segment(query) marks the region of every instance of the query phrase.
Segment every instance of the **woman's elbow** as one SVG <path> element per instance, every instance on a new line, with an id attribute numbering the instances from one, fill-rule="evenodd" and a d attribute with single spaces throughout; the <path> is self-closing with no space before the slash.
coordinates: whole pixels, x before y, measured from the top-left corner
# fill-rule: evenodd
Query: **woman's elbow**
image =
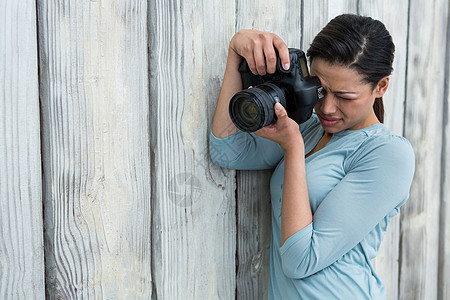
<path id="1" fill-rule="evenodd" d="M 217 165 L 224 168 L 233 169 L 231 162 L 227 156 L 214 145 L 209 144 L 209 156 L 212 162 Z"/>
<path id="2" fill-rule="evenodd" d="M 293 279 L 302 279 L 312 275 L 312 273 L 310 274 L 307 272 L 302 268 L 298 266 L 294 266 L 291 264 L 282 263 L 282 268 L 283 272 L 288 278 Z"/>
<path id="3" fill-rule="evenodd" d="M 281 265 L 283 273 L 289 278 L 294 279 L 302 279 L 308 277 L 321 270 L 322 268 L 319 264 L 319 259 L 315 253 L 309 253 L 299 257 L 299 256 L 292 252 L 290 253 L 285 253 L 281 257 Z"/>

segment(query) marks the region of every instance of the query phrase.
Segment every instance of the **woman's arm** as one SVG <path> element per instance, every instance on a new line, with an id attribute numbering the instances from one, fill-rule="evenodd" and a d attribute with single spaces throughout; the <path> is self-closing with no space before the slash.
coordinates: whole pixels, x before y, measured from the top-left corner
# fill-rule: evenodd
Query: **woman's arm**
<path id="1" fill-rule="evenodd" d="M 222 85 L 215 111 L 212 127 L 212 132 L 216 138 L 224 138 L 229 136 L 238 131 L 232 122 L 229 116 L 229 102 L 233 95 L 243 89 L 242 88 L 241 76 L 238 70 L 240 64 L 243 58 L 245 58 L 253 74 L 260 75 L 264 75 L 267 73 L 274 73 L 276 68 L 276 57 L 275 48 L 278 52 L 282 63 L 287 70 L 289 67 L 289 53 L 288 48 L 281 38 L 274 34 L 252 30 L 242 30 L 235 34 L 230 42 L 228 53 L 227 63 Z"/>
<path id="2" fill-rule="evenodd" d="M 278 143 L 284 151 L 285 164 L 284 171 L 284 177 L 282 197 L 281 236 L 281 244 L 283 245 L 288 238 L 297 232 L 309 225 L 312 221 L 312 214 L 310 206 L 306 180 L 305 161 L 305 152 L 303 140 L 297 123 L 288 117 L 286 111 L 280 103 L 275 104 L 275 112 L 277 116 L 277 122 L 274 124 L 259 130 L 255 134 L 269 139 Z"/>
<path id="3" fill-rule="evenodd" d="M 242 89 L 241 77 L 238 68 L 242 58 L 232 48 L 230 43 L 226 68 L 223 81 L 215 111 L 212 126 L 212 133 L 218 138 L 224 138 L 229 136 L 238 131 L 237 127 L 234 126 L 229 115 L 228 108 L 231 97 Z"/>
<path id="4" fill-rule="evenodd" d="M 308 225 L 312 222 L 312 214 L 310 206 L 306 180 L 305 163 L 305 152 L 303 144 L 300 144 L 284 151 L 285 162 L 282 198 L 281 236 L 281 246 L 291 236 Z"/>

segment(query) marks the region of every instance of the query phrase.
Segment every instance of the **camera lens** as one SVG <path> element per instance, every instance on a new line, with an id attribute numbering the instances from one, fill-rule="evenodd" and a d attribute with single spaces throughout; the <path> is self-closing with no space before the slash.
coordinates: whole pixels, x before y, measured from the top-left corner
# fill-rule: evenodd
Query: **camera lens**
<path id="1" fill-rule="evenodd" d="M 258 108 L 256 104 L 249 98 L 245 98 L 237 104 L 240 106 L 237 110 L 242 112 L 242 119 L 247 123 L 251 123 L 256 121 L 258 116 Z"/>
<path id="2" fill-rule="evenodd" d="M 273 109 L 276 102 L 280 102 L 286 108 L 285 93 L 285 89 L 269 82 L 267 82 L 253 88 L 244 90 L 235 94 L 231 100 L 229 108 L 230 117 L 236 127 L 243 131 L 251 132 L 255 131 L 272 123 L 277 119 Z"/>

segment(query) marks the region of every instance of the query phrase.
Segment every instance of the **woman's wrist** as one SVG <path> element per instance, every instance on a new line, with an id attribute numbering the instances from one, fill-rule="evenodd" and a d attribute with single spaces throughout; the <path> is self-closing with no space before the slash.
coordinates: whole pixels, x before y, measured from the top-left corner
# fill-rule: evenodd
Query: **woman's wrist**
<path id="1" fill-rule="evenodd" d="M 243 58 L 243 57 L 236 52 L 231 45 L 231 42 L 228 51 L 228 53 L 227 64 L 233 66 L 233 69 L 238 70 L 240 64 Z"/>
<path id="2" fill-rule="evenodd" d="M 231 55 L 242 58 L 242 54 L 240 53 L 239 52 L 239 39 L 241 34 L 242 33 L 238 31 L 232 38 L 229 43 L 229 51 L 228 55 L 230 56 Z"/>
<path id="3" fill-rule="evenodd" d="M 284 149 L 284 153 L 285 161 L 291 159 L 296 160 L 300 159 L 304 159 L 305 155 L 304 147 L 296 146 L 292 146 L 292 147 Z"/>
<path id="4" fill-rule="evenodd" d="M 281 146 L 281 147 L 284 151 L 285 155 L 288 154 L 294 153 L 296 154 L 300 153 L 300 154 L 305 152 L 303 139 L 299 131 L 297 134 L 287 139 L 287 141 L 279 145 Z"/>

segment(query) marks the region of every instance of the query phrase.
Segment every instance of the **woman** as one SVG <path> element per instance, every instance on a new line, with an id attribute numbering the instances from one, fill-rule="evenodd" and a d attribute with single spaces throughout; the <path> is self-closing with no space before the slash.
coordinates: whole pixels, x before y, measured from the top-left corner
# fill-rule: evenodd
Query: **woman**
<path id="1" fill-rule="evenodd" d="M 394 48 L 391 37 L 383 24 L 370 18 L 347 14 L 336 17 L 316 36 L 307 52 L 310 62 L 310 73 L 320 79 L 326 95 L 315 106 L 313 116 L 300 126 L 287 116 L 285 109 L 278 103 L 273 107 L 278 118 L 275 123 L 252 133 L 239 132 L 229 117 L 228 106 L 230 98 L 243 88 L 238 67 L 242 57 L 246 59 L 252 72 L 261 75 L 275 72 L 276 49 L 285 69 L 289 68 L 288 48 L 280 38 L 273 34 L 254 31 L 240 31 L 231 39 L 225 74 L 215 113 L 210 136 L 210 154 L 214 162 L 227 168 L 244 169 L 275 169 L 271 179 L 272 224 L 269 281 L 269 299 L 385 299 L 385 287 L 371 265 L 371 260 L 375 257 L 388 224 L 408 198 L 414 170 L 414 153 L 407 140 L 392 133 L 383 125 L 382 97 L 388 88 L 392 67 Z"/>

